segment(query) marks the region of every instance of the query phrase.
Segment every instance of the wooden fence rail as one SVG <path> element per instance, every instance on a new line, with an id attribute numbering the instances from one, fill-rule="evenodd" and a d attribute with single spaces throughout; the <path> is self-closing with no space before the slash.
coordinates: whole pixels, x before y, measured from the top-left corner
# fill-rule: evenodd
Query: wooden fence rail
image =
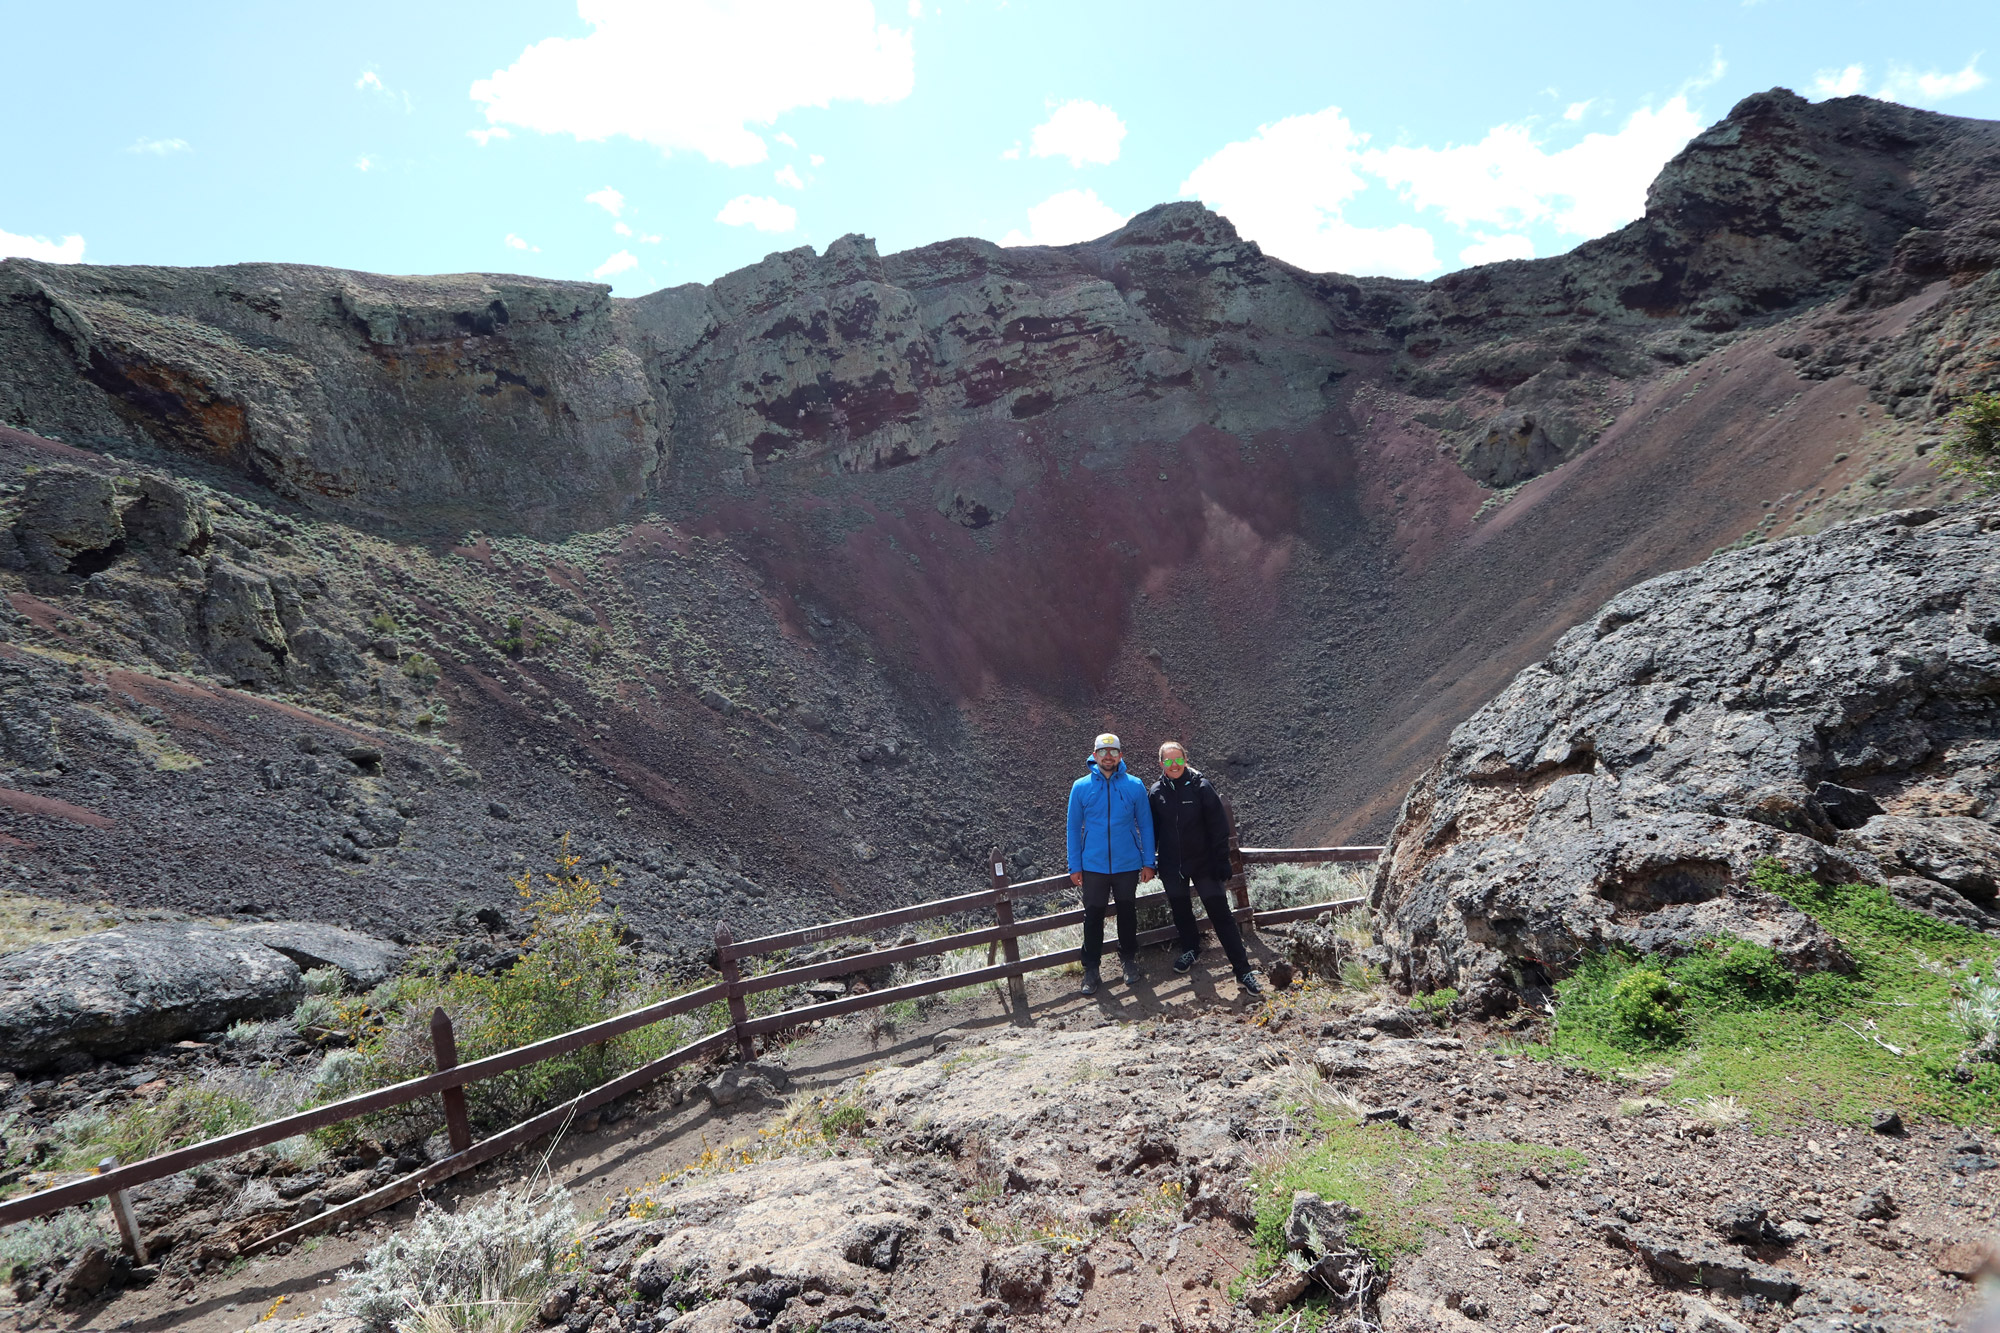
<path id="1" fill-rule="evenodd" d="M 1077 962 L 1082 951 L 1072 948 L 1021 957 L 1019 940 L 1081 924 L 1087 913 L 1078 907 L 1017 919 L 1014 904 L 1068 888 L 1065 874 L 1012 883 L 997 850 L 991 857 L 992 885 L 977 892 L 743 941 L 734 940 L 726 924 L 717 927 L 715 962 L 721 981 L 557 1036 L 460 1064 L 450 1018 L 438 1009 L 431 1022 L 437 1071 L 134 1162 L 106 1165 L 95 1174 L 0 1203 L 0 1226 L 46 1215 L 208 1162 L 436 1095 L 440 1096 L 452 1152 L 422 1169 L 255 1242 L 245 1253 L 258 1252 L 378 1211 L 513 1148 L 549 1133 L 679 1067 L 733 1046 L 746 1061 L 754 1055 L 754 1038 L 905 1000 L 1002 981 L 1023 1004 L 1025 974 Z M 484 1140 L 473 1141 L 465 1104 L 465 1086 L 719 1004 L 726 1006 L 728 1025 Z M 751 1019 L 746 996 L 987 945 L 989 965 L 872 989 Z M 1231 837 L 1233 913 L 1249 930 L 1359 905 L 1362 899 L 1346 899 L 1262 912 L 1251 910 L 1244 871 L 1247 865 L 1373 861 L 1381 847 L 1240 848 Z M 994 924 L 745 977 L 739 961 L 894 927 L 991 910 Z M 1141 932 L 1140 946 L 1174 937 L 1174 926 Z M 126 1246 L 143 1263 L 143 1242 L 135 1226 Z M 1141 908 L 1165 900 L 1164 891 L 1138 896 Z M 1004 950 L 1004 962 L 992 963 L 993 949 Z"/>

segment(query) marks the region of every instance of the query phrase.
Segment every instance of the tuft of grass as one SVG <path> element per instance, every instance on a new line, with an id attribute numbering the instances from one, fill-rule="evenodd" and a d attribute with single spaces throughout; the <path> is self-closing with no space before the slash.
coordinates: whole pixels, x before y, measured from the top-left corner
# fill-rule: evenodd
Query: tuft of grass
<path id="1" fill-rule="evenodd" d="M 1753 873 L 1753 883 L 1811 916 L 1839 940 L 1855 964 L 1852 972 L 1792 973 L 1767 947 L 1721 936 L 1672 961 L 1609 953 L 1588 958 L 1558 987 L 1554 1044 L 1559 1054 L 1606 1072 L 1659 1063 L 1673 1076 L 1661 1096 L 1702 1107 L 1711 1120 L 1814 1116 L 1861 1124 L 1873 1108 L 1890 1104 L 1960 1120 L 1989 1118 L 2000 1110 L 2000 1064 L 1981 1057 L 1983 1034 L 2000 1028 L 2000 983 L 1990 982 L 2000 942 L 1899 906 L 1881 886 L 1854 884 L 1827 886 L 1766 861 Z"/>

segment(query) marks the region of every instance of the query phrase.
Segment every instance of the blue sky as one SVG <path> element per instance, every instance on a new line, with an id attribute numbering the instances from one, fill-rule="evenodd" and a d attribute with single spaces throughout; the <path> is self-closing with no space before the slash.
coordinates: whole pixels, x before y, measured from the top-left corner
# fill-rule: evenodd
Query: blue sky
<path id="1" fill-rule="evenodd" d="M 1494 258 L 1557 254 L 1637 216 L 1647 179 L 1689 136 L 1748 93 L 1782 84 L 1812 97 L 1859 92 L 1968 116 L 2000 119 L 2000 83 L 1988 76 L 1991 0 L 1733 0 L 1648 6 L 1593 3 L 1090 3 L 1086 0 L 789 0 L 349 3 L 33 4 L 0 0 L 12 110 L 0 142 L 0 255 L 159 265 L 287 260 L 393 273 L 489 271 L 608 281 L 623 296 L 713 277 L 779 250 L 863 231 L 888 252 L 955 236 L 1060 243 L 1100 234 L 1157 201 L 1201 197 L 1272 253 L 1312 269 L 1422 277 Z"/>

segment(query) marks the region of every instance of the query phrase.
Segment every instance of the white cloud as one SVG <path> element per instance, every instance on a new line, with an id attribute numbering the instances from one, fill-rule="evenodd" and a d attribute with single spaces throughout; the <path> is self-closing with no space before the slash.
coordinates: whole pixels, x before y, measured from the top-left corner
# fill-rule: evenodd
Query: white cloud
<path id="1" fill-rule="evenodd" d="M 774 173 L 774 178 L 777 183 L 796 190 L 801 190 L 805 189 L 805 184 L 792 166 L 788 164 Z"/>
<path id="2" fill-rule="evenodd" d="M 525 49 L 512 65 L 472 84 L 470 96 L 483 107 L 488 122 L 598 142 L 622 135 L 669 152 L 696 152 L 715 162 L 738 167 L 766 160 L 767 144 L 751 126 L 766 126 L 789 110 L 848 100 L 881 105 L 907 97 L 914 85 L 913 33 L 877 23 L 872 0 L 724 0 L 661 6 L 649 0 L 578 0 L 579 15 L 592 31 L 580 38 L 551 37 Z"/>
<path id="3" fill-rule="evenodd" d="M 786 232 L 796 228 L 797 214 L 794 208 L 769 197 L 752 196 L 745 194 L 729 200 L 717 214 L 715 220 L 729 226 L 750 226 L 764 232 Z"/>
<path id="4" fill-rule="evenodd" d="M 999 243 L 1004 246 L 1037 245 L 1064 245 L 1094 239 L 1122 227 L 1128 218 L 1100 199 L 1092 189 L 1062 191 L 1027 210 L 1029 231 L 1011 230 Z"/>
<path id="5" fill-rule="evenodd" d="M 662 242 L 664 238 L 662 235 L 654 234 L 641 234 L 638 238 L 642 243 L 653 244 L 658 244 Z"/>
<path id="6" fill-rule="evenodd" d="M 0 258 L 20 257 L 52 263 L 77 263 L 82 261 L 85 249 L 85 239 L 80 235 L 68 235 L 59 241 L 52 241 L 46 237 L 17 235 L 0 229 Z"/>
<path id="7" fill-rule="evenodd" d="M 1460 251 L 1460 263 L 1468 267 L 1515 259 L 1532 259 L 1534 255 L 1533 242 L 1527 237 L 1519 234 L 1477 235 L 1473 243 Z"/>
<path id="8" fill-rule="evenodd" d="M 390 102 L 400 104 L 406 112 L 413 110 L 413 104 L 409 94 L 388 88 L 378 74 L 371 70 L 364 70 L 354 83 L 354 87 L 358 90 L 380 96 Z"/>
<path id="9" fill-rule="evenodd" d="M 1850 96 L 1860 93 L 1864 87 L 1866 76 L 1865 66 L 1859 64 L 1853 64 L 1839 70 L 1821 70 L 1816 73 L 1812 87 L 1813 95 L 1821 99 Z"/>
<path id="10" fill-rule="evenodd" d="M 601 279 L 630 270 L 638 266 L 640 261 L 628 251 L 622 250 L 608 257 L 602 264 L 592 271 L 592 276 Z"/>
<path id="11" fill-rule="evenodd" d="M 631 227 L 622 221 L 614 222 L 613 229 L 614 233 L 623 237 L 629 237 L 634 234 Z"/>
<path id="12" fill-rule="evenodd" d="M 1400 146 L 1364 153 L 1362 168 L 1398 187 L 1404 200 L 1419 209 L 1436 208 L 1447 220 L 1461 227 L 1480 224 L 1511 228 L 1547 221 L 1566 234 L 1594 238 L 1642 215 L 1647 189 L 1661 167 L 1703 128 L 1702 117 L 1689 106 L 1685 96 L 1675 96 L 1660 107 L 1636 110 L 1616 133 L 1592 133 L 1567 148 L 1550 152 L 1524 123 L 1495 126 L 1479 143 L 1438 148 Z"/>
<path id="13" fill-rule="evenodd" d="M 358 157 L 355 163 L 355 169 L 362 172 L 368 172 L 378 165 L 377 159 L 367 155 Z"/>
<path id="14" fill-rule="evenodd" d="M 124 151 L 130 153 L 163 156 L 192 151 L 191 146 L 182 138 L 158 139 L 142 138 L 138 139 Z"/>
<path id="15" fill-rule="evenodd" d="M 1020 142 L 1016 141 L 1013 145 L 1000 154 L 1001 160 L 1017 160 L 1021 157 L 1022 149 Z"/>
<path id="16" fill-rule="evenodd" d="M 532 245 L 517 235 L 510 233 L 505 236 L 505 243 L 508 248 L 516 250 L 534 253 L 540 253 L 540 247 Z"/>
<path id="17" fill-rule="evenodd" d="M 813 154 L 809 156 L 809 163 L 811 167 L 816 168 L 823 166 L 826 160 L 824 156 L 819 154 Z"/>
<path id="18" fill-rule="evenodd" d="M 496 127 L 488 129 L 471 129 L 466 132 L 467 136 L 476 142 L 479 146 L 484 147 L 494 140 L 506 140 L 512 137 L 510 131 L 503 127 Z"/>
<path id="19" fill-rule="evenodd" d="M 1569 104 L 1561 115 L 1564 120 L 1570 122 L 1579 122 L 1593 103 L 1594 99 L 1590 99 Z"/>
<path id="20" fill-rule="evenodd" d="M 796 149 L 798 145 L 789 133 L 779 132 L 773 135 L 774 140 L 788 147 Z"/>
<path id="21" fill-rule="evenodd" d="M 907 11 L 911 19 L 920 19 L 922 16 L 922 0 L 908 0 Z"/>
<path id="22" fill-rule="evenodd" d="M 1878 98 L 1910 105 L 1925 106 L 1980 88 L 1987 82 L 1987 77 L 1976 69 L 1978 56 L 1974 55 L 1960 71 L 1950 73 L 1935 71 L 1919 72 L 1910 67 L 1892 64 L 1884 84 L 1877 94 Z"/>
<path id="23" fill-rule="evenodd" d="M 1067 157 L 1074 168 L 1086 163 L 1109 164 L 1118 158 L 1127 127 L 1112 109 L 1090 101 L 1072 100 L 1058 107 L 1048 119 L 1032 131 L 1029 152 L 1036 157 Z"/>
<path id="24" fill-rule="evenodd" d="M 1182 197 L 1196 197 L 1231 220 L 1240 232 L 1277 257 L 1310 270 L 1412 276 L 1434 273 L 1440 266 L 1430 232 L 1406 223 L 1380 228 L 1360 227 L 1342 218 L 1343 205 L 1368 187 L 1358 170 L 1364 136 L 1355 131 L 1337 106 L 1260 127 L 1255 137 L 1227 145 L 1197 166 L 1179 188 Z"/>
<path id="25" fill-rule="evenodd" d="M 585 202 L 594 204 L 602 208 L 614 218 L 621 217 L 626 199 L 618 189 L 608 186 L 584 196 Z"/>

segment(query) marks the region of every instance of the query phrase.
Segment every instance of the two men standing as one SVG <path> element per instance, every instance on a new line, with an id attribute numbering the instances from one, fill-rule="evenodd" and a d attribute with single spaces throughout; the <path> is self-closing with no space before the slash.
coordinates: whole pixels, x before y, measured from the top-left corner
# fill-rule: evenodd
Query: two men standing
<path id="1" fill-rule="evenodd" d="M 1073 784 L 1069 795 L 1067 829 L 1068 863 L 1072 883 L 1081 887 L 1084 907 L 1082 993 L 1089 996 L 1099 990 L 1105 907 L 1115 904 L 1124 977 L 1128 982 L 1137 975 L 1136 887 L 1161 873 L 1180 940 L 1175 971 L 1187 973 L 1200 954 L 1200 938 L 1190 895 L 1199 895 L 1241 987 L 1250 994 L 1261 993 L 1223 890 L 1230 875 L 1227 816 L 1211 782 L 1187 763 L 1185 748 L 1173 741 L 1160 748 L 1161 779 L 1149 790 L 1125 769 L 1119 737 L 1107 732 L 1096 737 L 1090 770 Z"/>

